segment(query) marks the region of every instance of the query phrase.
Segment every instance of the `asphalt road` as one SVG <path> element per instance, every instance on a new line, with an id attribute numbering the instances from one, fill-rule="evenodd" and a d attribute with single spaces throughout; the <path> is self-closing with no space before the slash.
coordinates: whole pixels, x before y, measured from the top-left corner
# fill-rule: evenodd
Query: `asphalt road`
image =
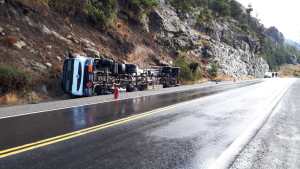
<path id="1" fill-rule="evenodd" d="M 287 87 L 292 85 L 295 93 L 300 90 L 294 87 L 293 79 L 271 79 L 264 82 L 250 85 L 240 85 L 212 87 L 201 91 L 197 90 L 188 92 L 139 98 L 78 108 L 74 108 L 52 112 L 4 119 L 0 119 L 0 150 L 9 148 L 70 132 L 117 120 L 135 115 L 158 108 L 178 103 L 174 106 L 160 110 L 149 115 L 117 123 L 104 127 L 99 130 L 82 135 L 56 143 L 43 146 L 32 150 L 5 157 L 0 159 L 0 168 L 6 169 L 31 168 L 68 168 L 72 169 L 101 168 L 160 169 L 191 168 L 209 168 L 228 147 L 256 120 L 261 116 L 279 94 Z"/>
<path id="2" fill-rule="evenodd" d="M 275 110 L 269 120 L 259 132 L 255 138 L 248 144 L 244 150 L 239 156 L 234 164 L 233 163 L 232 169 L 299 169 L 300 167 L 300 99 L 300 80 L 297 80 L 287 92 L 285 96 Z"/>

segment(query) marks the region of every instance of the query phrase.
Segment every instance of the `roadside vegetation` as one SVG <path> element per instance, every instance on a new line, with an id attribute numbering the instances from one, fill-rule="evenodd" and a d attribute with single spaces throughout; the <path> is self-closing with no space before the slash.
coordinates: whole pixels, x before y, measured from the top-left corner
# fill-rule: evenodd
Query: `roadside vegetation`
<path id="1" fill-rule="evenodd" d="M 210 75 L 212 79 L 216 78 L 218 75 L 218 65 L 216 63 L 212 63 L 214 64 L 211 64 L 208 70 L 208 74 Z"/>
<path id="2" fill-rule="evenodd" d="M 19 90 L 25 89 L 30 84 L 31 78 L 27 73 L 15 67 L 7 65 L 0 65 L 0 93 L 1 95 L 6 93 L 14 91 Z"/>
<path id="3" fill-rule="evenodd" d="M 196 62 L 188 61 L 188 60 L 184 55 L 179 55 L 175 61 L 175 66 L 181 68 L 180 77 L 180 81 L 185 82 L 194 82 L 200 80 L 202 77 L 202 73 L 200 68 L 200 64 Z"/>

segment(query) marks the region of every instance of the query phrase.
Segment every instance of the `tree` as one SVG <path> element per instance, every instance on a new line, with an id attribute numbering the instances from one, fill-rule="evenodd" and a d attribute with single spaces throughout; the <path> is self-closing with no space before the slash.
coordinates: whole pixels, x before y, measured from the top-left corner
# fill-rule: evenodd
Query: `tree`
<path id="1" fill-rule="evenodd" d="M 249 4 L 246 10 L 246 11 L 248 18 L 248 25 L 251 19 L 251 13 L 253 12 L 253 8 L 251 4 Z"/>
<path id="2" fill-rule="evenodd" d="M 210 8 L 214 11 L 216 12 L 221 16 L 228 16 L 230 13 L 230 8 L 229 4 L 227 0 L 215 0 L 210 4 Z"/>
<path id="3" fill-rule="evenodd" d="M 242 6 L 240 3 L 234 0 L 231 0 L 230 3 L 230 8 L 231 16 L 236 19 L 239 19 L 240 18 L 242 13 L 243 13 Z"/>
<path id="4" fill-rule="evenodd" d="M 252 11 L 253 13 L 253 8 L 251 4 L 249 4 L 247 9 L 246 10 L 246 11 L 249 17 L 250 16 L 251 16 Z"/>

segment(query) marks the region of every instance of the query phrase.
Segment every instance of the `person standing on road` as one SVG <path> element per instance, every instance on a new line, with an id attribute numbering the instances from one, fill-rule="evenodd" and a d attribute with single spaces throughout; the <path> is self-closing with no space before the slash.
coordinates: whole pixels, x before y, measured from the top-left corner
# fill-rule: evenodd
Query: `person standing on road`
<path id="1" fill-rule="evenodd" d="M 114 99 L 118 99 L 120 94 L 120 91 L 117 85 L 115 83 L 113 84 L 114 90 Z"/>

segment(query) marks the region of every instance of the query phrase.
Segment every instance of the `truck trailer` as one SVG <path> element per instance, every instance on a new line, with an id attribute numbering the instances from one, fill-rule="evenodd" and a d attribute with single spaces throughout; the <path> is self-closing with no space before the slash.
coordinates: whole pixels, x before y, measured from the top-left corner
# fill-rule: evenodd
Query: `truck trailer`
<path id="1" fill-rule="evenodd" d="M 140 69 L 137 65 L 133 64 L 129 64 L 119 63 L 113 60 L 105 58 L 97 58 L 87 57 L 76 55 L 65 59 L 63 68 L 62 87 L 65 93 L 67 93 L 73 96 L 83 96 L 87 97 L 89 96 L 110 94 L 113 92 L 114 86 L 118 86 L 120 88 L 126 89 L 127 92 L 147 90 L 148 86 L 155 85 L 161 85 L 164 87 L 174 87 L 179 85 L 178 76 L 179 78 L 180 68 L 176 67 L 165 66 L 161 67 L 153 67 L 146 69 Z"/>

